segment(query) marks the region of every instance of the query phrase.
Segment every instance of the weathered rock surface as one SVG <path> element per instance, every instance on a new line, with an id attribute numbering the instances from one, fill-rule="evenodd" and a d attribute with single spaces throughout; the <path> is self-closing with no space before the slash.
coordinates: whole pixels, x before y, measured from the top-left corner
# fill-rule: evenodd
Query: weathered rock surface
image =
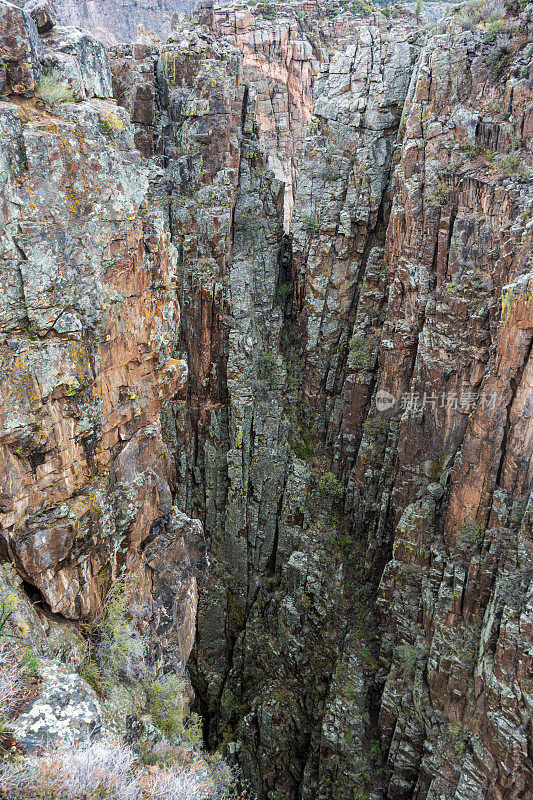
<path id="1" fill-rule="evenodd" d="M 104 99 L 113 97 L 112 82 L 106 48 L 93 36 L 87 32 L 57 26 L 44 40 L 44 49 L 40 60 L 44 74 L 52 74 L 67 82 L 72 92 L 75 102 L 95 97 Z"/>
<path id="2" fill-rule="evenodd" d="M 176 293 L 176 258 L 157 184 L 158 171 L 144 163 L 133 142 L 133 132 L 127 113 L 113 102 L 99 98 L 111 95 L 111 74 L 105 48 L 88 34 L 57 28 L 46 35 L 41 63 L 59 68 L 68 79 L 75 71 L 80 103 L 63 103 L 53 114 L 15 96 L 0 104 L 3 234 L 0 266 L 3 281 L 1 363 L 1 550 L 52 613 L 73 620 L 93 619 L 100 611 L 103 591 L 122 568 L 137 569 L 139 602 L 148 602 L 148 622 L 155 638 L 165 628 L 165 654 L 175 667 L 186 663 L 192 644 L 196 603 L 196 575 L 205 565 L 201 528 L 174 509 L 171 486 L 174 479 L 170 455 L 162 439 L 160 416 L 164 403 L 184 393 L 188 366 L 174 354 L 180 313 Z M 155 565 L 168 559 L 167 572 L 149 566 L 148 557 Z"/>
<path id="3" fill-rule="evenodd" d="M 30 15 L 18 7 L 3 0 L 0 4 L 0 91 L 7 91 L 22 95 L 29 95 L 33 93 L 40 73 L 38 57 L 42 49 L 42 44 L 35 24 Z"/>
<path id="4" fill-rule="evenodd" d="M 260 142 L 268 157 L 268 166 L 285 185 L 284 226 L 288 231 L 294 204 L 294 181 L 298 173 L 305 140 L 307 125 L 312 114 L 314 83 L 321 70 L 335 52 L 341 52 L 352 43 L 357 33 L 357 23 L 352 14 L 343 12 L 339 6 L 335 15 L 325 15 L 325 7 L 314 1 L 295 4 L 279 3 L 272 10 L 267 6 L 256 8 L 240 3 L 227 7 L 214 7 L 209 1 L 199 4 L 198 19 L 217 37 L 223 36 L 236 45 L 243 55 L 243 77 L 255 88 L 257 95 L 255 118 L 260 127 Z"/>
<path id="5" fill-rule="evenodd" d="M 35 90 L 29 78 L 10 81 L 2 111 L 3 248 L 2 515 L 3 554 L 51 608 L 39 617 L 43 640 L 59 652 L 71 630 L 58 632 L 50 613 L 75 620 L 93 615 L 99 608 L 98 580 L 109 580 L 121 564 L 138 571 L 152 649 L 175 669 L 192 653 L 191 672 L 211 745 L 223 741 L 263 799 L 524 800 L 531 784 L 531 551 L 532 431 L 532 26 L 531 7 L 503 16 L 494 37 L 476 6 L 457 11 L 429 31 L 407 13 L 355 17 L 339 7 L 307 4 L 199 9 L 196 20 L 175 17 L 169 41 L 160 47 L 148 35 L 106 53 L 57 28 L 45 35 L 42 60 L 68 58 L 79 67 L 80 104 L 63 104 L 54 115 L 19 97 Z M 200 584 L 196 644 L 192 647 L 198 572 L 206 561 L 200 525 L 188 517 L 199 517 L 210 540 L 210 575 Z"/>
<path id="6" fill-rule="evenodd" d="M 53 0 L 30 0 L 24 6 L 24 11 L 32 17 L 40 34 L 45 33 L 52 29 L 56 23 L 57 17 L 54 2 Z"/>
<path id="7" fill-rule="evenodd" d="M 96 736 L 102 731 L 102 711 L 96 692 L 87 685 L 76 672 L 68 670 L 55 662 L 41 660 L 38 672 L 40 680 L 39 695 L 15 721 L 12 728 L 14 738 L 30 752 L 34 749 L 62 741 L 67 741 L 79 737 L 86 738 Z"/>
<path id="8" fill-rule="evenodd" d="M 74 26 L 92 31 L 103 41 L 108 44 L 135 42 L 138 27 L 142 25 L 162 37 L 168 35 L 173 14 L 192 11 L 195 3 L 190 0 L 96 0 L 80 3 L 75 0 L 55 0 L 59 20 L 63 25 Z"/>

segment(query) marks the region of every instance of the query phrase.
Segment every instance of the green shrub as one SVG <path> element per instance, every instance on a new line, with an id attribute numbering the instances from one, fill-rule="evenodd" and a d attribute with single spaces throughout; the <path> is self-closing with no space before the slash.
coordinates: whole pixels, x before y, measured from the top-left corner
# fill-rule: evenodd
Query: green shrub
<path id="1" fill-rule="evenodd" d="M 370 671 L 374 671 L 378 669 L 379 664 L 370 651 L 367 647 L 363 647 L 361 651 L 361 657 L 364 667 Z"/>
<path id="2" fill-rule="evenodd" d="M 504 167 L 508 172 L 513 173 L 517 172 L 520 166 L 520 160 L 519 155 L 515 152 L 508 154 L 504 160 Z"/>
<path id="3" fill-rule="evenodd" d="M 450 202 L 451 196 L 451 191 L 439 175 L 428 182 L 426 190 L 426 198 L 429 206 L 436 208 L 442 208 Z"/>
<path id="4" fill-rule="evenodd" d="M 509 46 L 506 44 L 499 45 L 495 44 L 491 49 L 487 57 L 487 63 L 491 70 L 494 78 L 499 77 L 507 65 L 510 51 Z"/>
<path id="5" fill-rule="evenodd" d="M 101 696 L 104 695 L 108 687 L 107 682 L 98 665 L 93 661 L 88 658 L 83 661 L 78 670 L 80 677 L 84 680 L 93 688 L 95 692 Z"/>
<path id="6" fill-rule="evenodd" d="M 289 436 L 289 441 L 295 456 L 300 459 L 309 463 L 312 459 L 314 454 L 314 448 L 311 442 L 307 438 L 291 433 Z"/>
<path id="7" fill-rule="evenodd" d="M 423 668 L 425 661 L 425 653 L 421 648 L 406 644 L 403 644 L 398 647 L 398 654 L 408 677 L 412 678 L 417 667 Z"/>
<path id="8" fill-rule="evenodd" d="M 261 10 L 262 16 L 266 19 L 271 19 L 275 18 L 276 14 L 275 6 L 269 2 L 263 4 Z"/>
<path id="9" fill-rule="evenodd" d="M 331 164 L 326 164 L 322 170 L 322 176 L 324 180 L 329 181 L 335 181 L 341 178 L 341 172 L 339 168 Z"/>
<path id="10" fill-rule="evenodd" d="M 363 424 L 363 429 L 365 433 L 370 439 L 374 440 L 386 435 L 388 433 L 389 423 L 385 419 L 376 416 L 368 418 Z"/>
<path id="11" fill-rule="evenodd" d="M 74 102 L 74 96 L 68 83 L 62 79 L 60 73 L 52 72 L 41 76 L 37 89 L 37 95 L 46 105 L 54 108 L 65 103 Z"/>
<path id="12" fill-rule="evenodd" d="M 416 0 L 415 15 L 418 23 L 420 23 L 422 18 L 422 0 Z"/>
<path id="13" fill-rule="evenodd" d="M 496 39 L 502 28 L 502 20 L 495 20 L 490 22 L 489 23 L 484 38 L 485 43 L 494 43 Z"/>
<path id="14" fill-rule="evenodd" d="M 144 685 L 147 698 L 147 708 L 151 716 L 154 725 L 171 741 L 179 735 L 183 736 L 184 730 L 183 718 L 184 714 L 184 684 L 177 675 L 168 675 Z"/>
<path id="15" fill-rule="evenodd" d="M 341 501 L 344 495 L 344 489 L 342 485 L 331 471 L 325 471 L 317 477 L 317 485 L 320 492 L 327 497 L 334 501 Z"/>
<path id="16" fill-rule="evenodd" d="M 289 297 L 293 290 L 293 285 L 289 283 L 283 283 L 278 286 L 276 293 L 275 300 L 278 305 L 284 306 L 288 297 Z"/>
<path id="17" fill-rule="evenodd" d="M 306 231 L 310 234 L 316 234 L 319 229 L 319 223 L 318 218 L 316 214 L 309 214 L 304 216 L 303 221 L 303 226 Z"/>
<path id="18" fill-rule="evenodd" d="M 261 353 L 258 358 L 257 367 L 257 375 L 259 380 L 271 380 L 275 374 L 277 363 L 276 357 L 270 353 Z"/>
<path id="19" fill-rule="evenodd" d="M 346 10 L 351 11 L 354 15 L 366 17 L 375 11 L 374 6 L 370 3 L 363 0 L 340 0 L 340 5 Z"/>
<path id="20" fill-rule="evenodd" d="M 131 660 L 142 658 L 144 653 L 142 640 L 132 624 L 127 618 L 127 606 L 132 580 L 131 576 L 125 576 L 114 582 L 108 591 L 104 606 L 103 614 L 98 624 L 98 632 L 100 636 L 99 659 L 104 668 L 110 675 L 117 676 L 121 674 L 126 675 L 130 670 Z"/>
<path id="21" fill-rule="evenodd" d="M 368 352 L 364 336 L 360 335 L 354 335 L 351 339 L 349 343 L 348 367 L 353 370 L 362 370 L 367 366 L 368 360 Z"/>
<path id="22" fill-rule="evenodd" d="M 101 693 L 105 693 L 107 688 L 117 682 L 120 677 L 131 679 L 136 669 L 140 671 L 144 656 L 144 642 L 135 624 L 128 619 L 128 603 L 133 584 L 133 576 L 129 574 L 117 578 L 111 585 L 107 592 L 101 613 L 98 619 L 84 626 L 84 631 L 87 638 L 87 651 L 85 659 L 80 669 L 85 672 L 85 679 Z"/>
<path id="23" fill-rule="evenodd" d="M 203 722 L 201 716 L 194 712 L 190 712 L 184 726 L 184 736 L 191 745 L 195 748 L 200 748 L 203 742 Z"/>
<path id="24" fill-rule="evenodd" d="M 458 539 L 460 546 L 467 549 L 476 548 L 480 548 L 483 542 L 485 532 L 485 528 L 481 526 L 474 520 L 465 520 L 459 531 Z"/>

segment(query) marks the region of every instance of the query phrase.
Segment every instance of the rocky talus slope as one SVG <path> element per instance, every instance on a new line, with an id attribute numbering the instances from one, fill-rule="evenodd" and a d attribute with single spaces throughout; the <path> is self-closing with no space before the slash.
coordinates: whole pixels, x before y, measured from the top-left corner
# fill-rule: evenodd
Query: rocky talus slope
<path id="1" fill-rule="evenodd" d="M 473 2 L 432 26 L 420 25 L 407 10 L 357 17 L 337 4 L 312 2 L 218 8 L 204 1 L 192 19 L 176 15 L 168 42 L 160 46 L 143 40 L 106 49 L 89 35 L 38 21 L 38 9 L 23 11 L 0 0 L 2 167 L 2 381 L 1 552 L 21 597 L 38 596 L 34 639 L 57 663 L 66 634 L 79 640 L 82 623 L 97 615 L 107 587 L 123 565 L 135 577 L 142 627 L 169 670 L 189 668 L 209 747 L 223 746 L 264 800 L 526 800 L 531 792 L 533 431 L 533 6 L 495 9 Z M 33 98 L 41 74 L 59 76 L 77 101 L 50 106 Z M 209 544 L 209 572 L 202 576 L 206 563 L 202 526 Z"/>

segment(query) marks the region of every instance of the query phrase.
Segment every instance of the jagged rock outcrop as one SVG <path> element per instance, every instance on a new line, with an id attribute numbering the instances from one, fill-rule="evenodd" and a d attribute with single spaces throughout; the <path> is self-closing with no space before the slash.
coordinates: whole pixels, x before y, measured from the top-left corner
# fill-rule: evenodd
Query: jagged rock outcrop
<path id="1" fill-rule="evenodd" d="M 223 36 L 236 45 L 243 55 L 243 77 L 256 89 L 257 99 L 255 117 L 260 127 L 260 141 L 268 157 L 268 166 L 285 185 L 284 225 L 288 231 L 294 204 L 294 182 L 299 169 L 307 127 L 313 108 L 313 89 L 316 78 L 335 52 L 341 52 L 353 43 L 358 25 L 353 15 L 339 6 L 334 14 L 326 15 L 322 6 L 313 0 L 296 4 L 278 3 L 273 9 L 267 4 L 256 9 L 242 2 L 229 7 L 213 7 L 213 3 L 208 0 L 199 6 L 198 15 L 199 23 L 205 23 L 215 36 Z"/>

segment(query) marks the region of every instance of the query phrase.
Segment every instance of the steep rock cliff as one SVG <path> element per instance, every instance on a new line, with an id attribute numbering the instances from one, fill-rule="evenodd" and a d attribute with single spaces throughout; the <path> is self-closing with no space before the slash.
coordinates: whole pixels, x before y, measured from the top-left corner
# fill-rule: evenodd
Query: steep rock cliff
<path id="1" fill-rule="evenodd" d="M 204 560 L 205 545 L 199 524 L 184 517 L 173 507 L 173 463 L 162 437 L 160 415 L 164 403 L 183 394 L 187 378 L 187 364 L 175 357 L 175 341 L 179 325 L 179 307 L 176 296 L 176 251 L 171 241 L 157 170 L 142 160 L 135 146 L 128 114 L 111 100 L 111 76 L 105 47 L 87 34 L 55 27 L 23 80 L 8 67 L 6 93 L 0 106 L 2 203 L 1 402 L 1 553 L 16 569 L 19 586 L 37 598 L 44 612 L 71 620 L 90 621 L 99 616 L 106 590 L 123 568 L 136 573 L 136 596 L 158 649 L 165 645 L 167 663 L 182 671 L 193 643 L 196 605 L 196 575 Z M 16 39 L 7 35 L 1 42 L 16 63 L 21 49 L 39 52 L 30 42 L 40 40 L 30 18 L 13 5 L 1 3 L 2 18 L 19 31 Z M 39 72 L 50 75 L 74 101 L 52 106 L 31 97 Z"/>
<path id="2" fill-rule="evenodd" d="M 263 798 L 526 798 L 531 782 L 531 335 L 532 180 L 531 9 L 511 10 L 488 30 L 483 8 L 471 5 L 427 30 L 406 12 L 358 18 L 338 7 L 309 4 L 199 9 L 197 20 L 177 18 L 163 47 L 141 43 L 112 48 L 110 70 L 96 90 L 94 46 L 73 35 L 23 41 L 25 52 L 40 51 L 31 71 L 17 70 L 27 18 L 18 18 L 17 52 L 7 64 L 9 138 L 6 201 L 6 358 L 27 354 L 37 387 L 18 394 L 8 367 L 4 411 L 10 425 L 6 442 L 4 551 L 21 576 L 64 616 L 90 615 L 98 602 L 96 577 L 109 563 L 135 566 L 152 601 L 191 591 L 169 636 L 185 659 L 191 647 L 195 584 L 191 574 L 203 555 L 197 525 L 180 544 L 181 509 L 203 521 L 210 544 L 210 573 L 200 586 L 196 641 L 190 667 L 210 746 L 223 743 Z M 52 115 L 12 93 L 32 94 L 41 69 L 61 69 L 83 102 Z M 64 166 L 45 161 L 61 192 L 16 164 L 30 162 L 33 126 L 42 157 L 50 159 L 65 139 L 70 149 Z M 77 174 L 92 152 L 104 176 L 78 190 Z M 43 195 L 57 231 L 34 220 L 32 192 Z M 79 376 L 72 343 L 90 349 Z M 96 487 L 100 504 L 94 513 L 74 503 L 92 498 Z M 43 360 L 53 340 L 61 361 Z M 170 646 L 155 622 L 154 644 Z M 110 81 L 121 107 L 110 101 Z"/>
<path id="3" fill-rule="evenodd" d="M 203 404 L 212 419 L 201 425 L 190 414 L 185 433 L 183 498 L 206 522 L 213 544 L 214 572 L 201 602 L 195 662 L 195 681 L 212 725 L 228 737 L 246 773 L 259 778 L 264 796 L 340 797 L 380 789 L 387 797 L 496 795 L 512 781 L 518 797 L 530 781 L 527 753 L 528 700 L 503 704 L 502 697 L 524 698 L 528 690 L 519 676 L 527 667 L 527 561 L 530 446 L 519 448 L 530 434 L 529 387 L 531 316 L 527 296 L 530 251 L 530 56 L 529 11 L 507 19 L 492 48 L 467 14 L 447 22 L 429 37 L 417 59 L 420 38 L 416 26 L 382 20 L 355 22 L 354 43 L 313 80 L 314 106 L 299 174 L 291 232 L 292 258 L 284 239 L 277 267 L 277 286 L 266 328 L 253 319 L 270 293 L 258 292 L 253 278 L 233 283 L 232 264 L 257 260 L 253 244 L 240 238 L 239 194 L 249 193 L 248 183 L 240 182 L 230 230 L 227 365 L 232 364 L 236 302 L 252 295 L 244 319 L 250 333 L 225 397 L 218 387 Z M 269 92 L 268 69 L 252 69 L 255 41 L 262 61 L 264 41 L 278 63 L 277 42 L 286 42 L 282 7 L 275 21 L 257 27 L 229 11 L 228 33 L 244 54 L 251 95 Z M 500 619 L 508 620 L 517 658 L 503 670 L 489 632 Z M 266 155 L 273 153 L 273 136 L 259 134 Z M 269 391 L 267 424 L 261 410 L 265 391 Z M 213 380 L 205 364 L 203 387 Z M 206 23 L 216 31 L 217 12 Z M 183 331 L 192 321 L 184 313 Z"/>

